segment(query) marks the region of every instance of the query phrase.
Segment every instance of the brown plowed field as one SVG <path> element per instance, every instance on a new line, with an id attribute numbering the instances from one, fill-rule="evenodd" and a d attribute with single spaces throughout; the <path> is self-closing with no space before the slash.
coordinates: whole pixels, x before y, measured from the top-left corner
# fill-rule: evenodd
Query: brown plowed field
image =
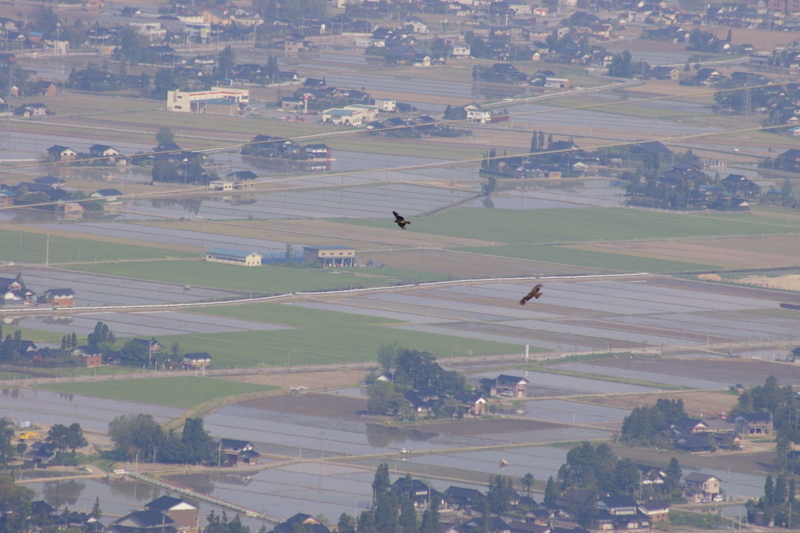
<path id="1" fill-rule="evenodd" d="M 793 252 L 785 254 L 780 252 L 772 253 L 759 252 L 751 250 L 746 253 L 734 247 L 729 248 L 725 246 L 726 241 L 719 240 L 711 247 L 707 242 L 689 241 L 661 241 L 610 243 L 576 246 L 580 249 L 668 260 L 689 262 L 734 269 L 757 268 L 766 268 L 784 266 L 800 266 L 800 258 Z"/>
<path id="2" fill-rule="evenodd" d="M 612 396 L 600 396 L 578 400 L 582 402 L 631 410 L 636 406 L 654 405 L 659 398 L 679 399 L 683 400 L 686 412 L 692 417 L 698 417 L 707 416 L 712 413 L 730 412 L 731 408 L 737 404 L 738 397 L 733 394 L 714 392 L 663 392 L 648 394 L 639 394 Z"/>
<path id="3" fill-rule="evenodd" d="M 598 270 L 581 267 L 576 267 L 501 257 L 489 257 L 446 250 L 404 250 L 389 252 L 361 252 L 362 264 L 370 259 L 376 263 L 385 262 L 390 268 L 409 269 L 446 273 L 458 278 L 511 277 L 585 273 L 589 271 L 593 273 Z M 487 248 L 487 253 L 491 253 L 491 248 Z"/>
<path id="4" fill-rule="evenodd" d="M 333 394 L 297 394 L 269 397 L 246 401 L 239 404 L 248 407 L 270 411 L 343 420 L 367 420 L 356 413 L 366 411 L 366 400 Z M 385 420 L 387 417 L 369 417 L 378 420 Z"/>

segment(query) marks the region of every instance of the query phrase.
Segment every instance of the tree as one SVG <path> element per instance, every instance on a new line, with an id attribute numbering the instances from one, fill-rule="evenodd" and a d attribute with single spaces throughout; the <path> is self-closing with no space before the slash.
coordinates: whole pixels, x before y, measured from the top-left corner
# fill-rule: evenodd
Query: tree
<path id="1" fill-rule="evenodd" d="M 438 509 L 440 505 L 440 501 L 438 495 L 433 495 L 429 503 L 429 508 L 424 511 L 420 529 L 420 533 L 441 533 L 441 527 Z"/>
<path id="2" fill-rule="evenodd" d="M 359 516 L 357 527 L 357 531 L 360 533 L 379 533 L 375 525 L 375 516 L 374 512 L 370 510 L 363 511 Z"/>
<path id="3" fill-rule="evenodd" d="M 377 503 L 377 499 L 381 494 L 385 494 L 388 490 L 390 486 L 390 479 L 388 463 L 381 463 L 376 470 L 376 471 L 372 485 L 373 493 L 373 501 Z"/>
<path id="4" fill-rule="evenodd" d="M 552 475 L 548 479 L 545 490 L 543 502 L 549 504 L 554 504 L 558 500 L 559 496 L 559 490 Z"/>
<path id="5" fill-rule="evenodd" d="M 174 134 L 170 127 L 160 127 L 155 136 L 156 142 L 160 145 L 174 142 Z"/>
<path id="6" fill-rule="evenodd" d="M 217 459 L 217 448 L 215 443 L 209 434 L 204 428 L 204 422 L 202 418 L 187 418 L 184 425 L 181 441 L 186 448 L 186 463 L 201 464 L 209 463 L 213 460 Z"/>
<path id="7" fill-rule="evenodd" d="M 402 494 L 400 500 L 400 512 L 399 521 L 400 531 L 403 533 L 417 533 L 417 515 L 413 500 L 406 494 Z"/>
<path id="8" fill-rule="evenodd" d="M 87 341 L 90 346 L 95 347 L 103 351 L 110 350 L 115 341 L 115 337 L 107 325 L 99 321 L 96 325 L 93 332 L 87 336 Z"/>
<path id="9" fill-rule="evenodd" d="M 151 415 L 141 414 L 135 416 L 131 415 L 121 415 L 113 419 L 109 424 L 109 435 L 117 448 L 123 451 L 128 459 L 134 459 L 137 455 L 141 457 L 152 457 L 156 447 L 160 445 L 164 437 L 163 431 L 160 425 L 155 421 Z"/>
<path id="10" fill-rule="evenodd" d="M 235 52 L 230 46 L 226 46 L 224 50 L 220 54 L 218 60 L 218 65 L 215 74 L 215 79 L 220 80 L 230 77 L 236 64 L 235 59 Z"/>
<path id="11" fill-rule="evenodd" d="M 58 450 L 63 452 L 69 447 L 70 441 L 69 435 L 70 431 L 69 427 L 62 424 L 54 424 L 48 431 L 46 439 L 47 442 L 53 444 Z"/>
<path id="12" fill-rule="evenodd" d="M 138 342 L 134 339 L 130 339 L 125 344 L 120 351 L 120 360 L 126 365 L 140 367 L 149 364 L 150 351 L 148 347 L 142 343 Z"/>
<path id="13" fill-rule="evenodd" d="M 395 342 L 396 343 L 381 345 L 378 351 L 378 361 L 387 373 L 391 372 L 394 367 L 395 367 L 400 349 L 399 344 Z"/>
<path id="14" fill-rule="evenodd" d="M 640 472 L 636 464 L 629 458 L 619 460 L 614 471 L 616 490 L 619 492 L 624 492 L 630 494 L 635 494 L 639 487 L 640 483 Z"/>
<path id="15" fill-rule="evenodd" d="M 159 68 L 156 72 L 154 80 L 154 89 L 151 94 L 151 98 L 162 100 L 166 98 L 168 91 L 176 89 L 178 86 L 175 81 L 174 75 L 174 71 L 170 69 Z"/>
<path id="16" fill-rule="evenodd" d="M 370 414 L 385 415 L 391 406 L 395 393 L 394 385 L 390 382 L 382 381 L 376 381 L 367 391 L 368 396 L 367 409 Z"/>
<path id="17" fill-rule="evenodd" d="M 770 473 L 766 479 L 764 489 L 764 495 L 763 500 L 766 506 L 769 507 L 773 506 L 775 493 L 774 492 L 774 487 L 772 475 Z"/>
<path id="18" fill-rule="evenodd" d="M 337 529 L 337 533 L 355 533 L 355 523 L 353 517 L 344 513 L 342 513 L 339 518 Z"/>
<path id="19" fill-rule="evenodd" d="M 384 491 L 378 494 L 375 511 L 375 527 L 381 533 L 399 533 L 399 526 L 398 507 L 396 498 L 392 493 Z"/>
<path id="20" fill-rule="evenodd" d="M 521 486 L 525 489 L 527 497 L 531 497 L 533 487 L 535 483 L 535 478 L 531 473 L 527 473 L 521 480 Z"/>
<path id="21" fill-rule="evenodd" d="M 784 474 L 778 474 L 774 487 L 773 503 L 778 506 L 782 505 L 786 502 L 788 495 L 788 488 L 786 480 Z"/>
<path id="22" fill-rule="evenodd" d="M 102 509 L 101 511 L 99 496 L 97 496 L 90 515 L 98 519 L 102 516 Z"/>
<path id="23" fill-rule="evenodd" d="M 159 159 L 154 164 L 151 172 L 151 176 L 154 182 L 173 182 L 178 181 L 178 172 L 174 163 L 165 159 Z"/>
<path id="24" fill-rule="evenodd" d="M 7 418 L 0 418 L 0 465 L 5 465 L 14 458 L 15 449 L 12 442 L 14 438 L 13 422 Z"/>
<path id="25" fill-rule="evenodd" d="M 793 184 L 787 177 L 782 184 L 781 195 L 785 198 L 791 198 L 793 195 Z"/>
<path id="26" fill-rule="evenodd" d="M 671 495 L 677 490 L 679 489 L 683 474 L 678 459 L 674 457 L 672 457 L 666 470 L 665 471 L 665 478 L 664 483 L 666 492 Z"/>
<path id="27" fill-rule="evenodd" d="M 75 422 L 68 427 L 66 438 L 66 447 L 74 453 L 78 448 L 82 448 L 88 444 L 83 434 L 82 428 L 79 423 Z"/>
<path id="28" fill-rule="evenodd" d="M 511 501 L 514 492 L 513 485 L 513 480 L 504 476 L 498 475 L 490 478 L 489 489 L 486 496 L 490 503 L 490 507 L 491 511 L 498 514 L 506 512 L 511 508 Z"/>

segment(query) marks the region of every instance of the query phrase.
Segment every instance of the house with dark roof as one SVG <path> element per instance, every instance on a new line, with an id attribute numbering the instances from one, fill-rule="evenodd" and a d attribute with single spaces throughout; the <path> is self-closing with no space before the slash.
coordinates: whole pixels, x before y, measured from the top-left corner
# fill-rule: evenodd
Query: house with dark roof
<path id="1" fill-rule="evenodd" d="M 692 472 L 684 477 L 684 483 L 685 487 L 684 494 L 689 501 L 696 503 L 713 500 L 720 492 L 721 480 L 715 476 L 707 474 L 703 474 L 698 472 Z"/>
<path id="2" fill-rule="evenodd" d="M 117 149 L 109 145 L 99 144 L 95 144 L 89 147 L 89 154 L 91 158 L 105 158 L 105 160 L 111 163 L 115 162 L 116 160 L 121 154 Z"/>
<path id="3" fill-rule="evenodd" d="M 272 531 L 272 533 L 295 533 L 298 531 L 302 531 L 305 533 L 332 533 L 325 525 L 320 523 L 313 517 L 309 515 L 301 513 L 298 513 L 275 527 Z"/>
<path id="4" fill-rule="evenodd" d="M 502 374 L 493 379 L 489 378 L 480 379 L 480 384 L 483 392 L 491 396 L 500 396 L 518 398 L 524 398 L 527 394 L 527 387 L 530 382 L 526 378 Z"/>
<path id="5" fill-rule="evenodd" d="M 168 496 L 162 496 L 144 505 L 145 509 L 149 511 L 155 511 L 163 513 L 168 517 L 173 520 L 173 526 L 180 531 L 195 529 L 197 525 L 199 513 L 199 507 L 185 500 Z"/>
<path id="6" fill-rule="evenodd" d="M 107 202 L 114 202 L 118 200 L 118 197 L 123 196 L 122 192 L 116 189 L 112 188 L 98 190 L 90 194 L 90 197 L 95 198 L 101 199 Z"/>
<path id="7" fill-rule="evenodd" d="M 665 520 L 668 518 L 670 507 L 670 503 L 665 500 L 652 500 L 638 505 L 638 510 L 649 518 L 650 522 L 654 524 Z"/>
<path id="8" fill-rule="evenodd" d="M 175 525 L 174 520 L 159 510 L 140 510 L 129 513 L 113 522 L 108 528 L 108 533 L 177 533 L 178 529 Z"/>
<path id="9" fill-rule="evenodd" d="M 256 452 L 253 445 L 248 441 L 223 438 L 218 444 L 218 446 L 224 456 L 225 463 L 229 466 L 233 466 L 239 463 L 250 464 L 258 464 L 260 457 L 260 453 Z"/>
<path id="10" fill-rule="evenodd" d="M 31 305 L 36 303 L 36 294 L 25 286 L 24 282 L 21 276 L 21 272 L 14 278 L 0 278 L 0 305 L 9 307 L 16 306 Z"/>
<path id="11" fill-rule="evenodd" d="M 74 304 L 74 298 L 75 294 L 73 290 L 69 288 L 61 288 L 59 289 L 48 289 L 43 293 L 43 297 L 46 299 L 47 303 L 54 307 L 72 307 Z"/>
<path id="12" fill-rule="evenodd" d="M 51 187 L 52 188 L 59 188 L 63 187 L 66 183 L 66 181 L 62 179 L 49 175 L 41 177 L 37 178 L 36 177 L 33 181 L 38 184 Z"/>
<path id="13" fill-rule="evenodd" d="M 715 444 L 710 434 L 702 433 L 697 434 L 683 434 L 676 437 L 673 442 L 675 449 L 690 452 L 698 452 L 713 451 Z"/>
<path id="14" fill-rule="evenodd" d="M 31 444 L 25 456 L 25 462 L 36 464 L 47 464 L 55 458 L 58 450 L 54 444 L 45 442 L 35 442 Z"/>
<path id="15" fill-rule="evenodd" d="M 73 348 L 69 354 L 80 358 L 82 366 L 89 367 L 95 367 L 103 365 L 104 356 L 104 352 L 98 347 L 87 345 L 83 345 Z"/>
<path id="16" fill-rule="evenodd" d="M 429 503 L 429 498 L 435 498 L 444 499 L 440 493 L 432 487 L 417 479 L 413 479 L 409 481 L 404 477 L 400 477 L 391 485 L 391 491 L 398 495 L 404 494 L 410 498 L 418 508 L 427 507 Z"/>
<path id="17" fill-rule="evenodd" d="M 636 515 L 638 507 L 636 501 L 630 496 L 623 495 L 621 496 L 601 496 L 597 501 L 596 506 L 598 509 L 608 511 L 609 514 L 613 516 L 628 515 Z"/>
<path id="18" fill-rule="evenodd" d="M 77 157 L 77 152 L 68 147 L 59 145 L 54 145 L 47 149 L 47 153 L 51 156 L 54 162 L 73 162 Z"/>
<path id="19" fill-rule="evenodd" d="M 761 193 L 761 187 L 742 175 L 734 174 L 730 174 L 722 180 L 722 185 L 732 194 L 744 197 L 755 197 Z"/>
<path id="20" fill-rule="evenodd" d="M 482 416 L 486 414 L 486 400 L 481 395 L 475 394 L 456 394 L 452 397 L 459 402 L 459 409 L 473 416 Z"/>
<path id="21" fill-rule="evenodd" d="M 443 494 L 448 506 L 457 510 L 481 509 L 483 502 L 484 494 L 477 490 L 454 486 L 450 486 Z"/>
<path id="22" fill-rule="evenodd" d="M 658 141 L 649 141 L 647 142 L 641 142 L 630 145 L 630 150 L 632 154 L 654 153 L 660 155 L 670 155 L 673 153 L 664 145 Z"/>
<path id="23" fill-rule="evenodd" d="M 687 418 L 685 417 L 677 420 L 670 427 L 674 433 L 683 435 L 692 434 L 703 433 L 708 429 L 708 425 L 700 419 Z"/>
<path id="24" fill-rule="evenodd" d="M 744 435 L 768 435 L 773 433 L 773 422 L 771 413 L 767 412 L 759 413 L 742 413 L 734 418 L 737 433 Z"/>

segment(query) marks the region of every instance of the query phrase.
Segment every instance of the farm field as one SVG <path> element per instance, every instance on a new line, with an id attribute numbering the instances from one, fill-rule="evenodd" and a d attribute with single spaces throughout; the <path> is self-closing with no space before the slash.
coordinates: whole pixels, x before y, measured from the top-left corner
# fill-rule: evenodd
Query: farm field
<path id="1" fill-rule="evenodd" d="M 92 264 L 70 267 L 71 270 L 109 276 L 114 276 L 226 290 L 233 290 L 258 295 L 335 289 L 386 286 L 408 282 L 431 281 L 444 278 L 441 274 L 393 269 L 388 270 L 375 268 L 337 269 L 333 271 L 284 267 L 270 265 L 252 268 L 201 261 L 163 262 L 154 261 L 143 263 L 118 263 Z"/>
<path id="2" fill-rule="evenodd" d="M 599 396 L 591 398 L 584 398 L 577 401 L 629 410 L 637 406 L 654 405 L 659 398 L 667 398 L 673 400 L 682 399 L 685 410 L 690 417 L 698 418 L 707 417 L 714 414 L 727 413 L 737 404 L 738 398 L 736 394 L 721 392 L 692 391 L 688 392 L 674 392 L 662 391 L 657 393 L 649 394 L 613 396 Z"/>
<path id="3" fill-rule="evenodd" d="M 129 245 L 124 242 L 66 237 L 54 234 L 50 237 L 49 254 L 49 264 L 89 263 L 94 262 L 147 260 L 171 258 L 195 258 L 198 254 L 165 247 Z M 24 228 L 20 231 L 0 230 L 0 245 L 5 251 L 4 260 L 25 263 L 45 263 L 47 256 L 47 235 L 28 231 Z"/>
<path id="4" fill-rule="evenodd" d="M 624 241 L 638 239 L 674 239 L 678 238 L 787 233 L 800 233 L 800 226 L 786 226 L 777 220 L 773 224 L 753 223 L 736 215 L 707 217 L 694 215 L 614 208 L 560 209 L 516 211 L 469 208 L 463 208 L 415 220 L 413 229 L 418 232 L 471 238 L 494 242 L 501 236 L 504 243 L 514 245 L 539 244 L 570 244 L 600 241 Z M 368 220 L 346 220 L 353 225 L 380 226 L 382 221 Z"/>
<path id="5" fill-rule="evenodd" d="M 190 409 L 210 400 L 234 395 L 273 390 L 275 387 L 192 376 L 183 376 L 153 379 L 140 379 L 107 381 L 94 383 L 86 382 L 40 385 L 39 388 L 56 392 L 134 402 L 141 402 Z"/>
<path id="6" fill-rule="evenodd" d="M 546 245 L 504 245 L 487 248 L 461 248 L 460 251 L 479 253 L 495 256 L 533 260 L 566 265 L 588 269 L 659 273 L 704 270 L 719 268 L 717 265 L 705 262 L 685 262 L 666 259 L 659 257 L 648 257 L 644 254 L 628 253 L 613 253 L 626 247 L 621 244 L 617 248 L 611 247 L 606 248 L 598 247 L 598 250 L 562 246 Z M 652 242 L 654 249 L 663 242 Z"/>

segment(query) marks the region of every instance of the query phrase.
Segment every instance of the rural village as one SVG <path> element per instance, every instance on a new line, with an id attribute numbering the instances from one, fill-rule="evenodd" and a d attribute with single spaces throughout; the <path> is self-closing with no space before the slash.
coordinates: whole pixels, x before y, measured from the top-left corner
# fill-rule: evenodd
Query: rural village
<path id="1" fill-rule="evenodd" d="M 68 0 L 62 3 L 15 0 L 0 6 L 0 533 L 565 533 L 800 529 L 800 30 L 800 1 L 466 0 Z"/>

